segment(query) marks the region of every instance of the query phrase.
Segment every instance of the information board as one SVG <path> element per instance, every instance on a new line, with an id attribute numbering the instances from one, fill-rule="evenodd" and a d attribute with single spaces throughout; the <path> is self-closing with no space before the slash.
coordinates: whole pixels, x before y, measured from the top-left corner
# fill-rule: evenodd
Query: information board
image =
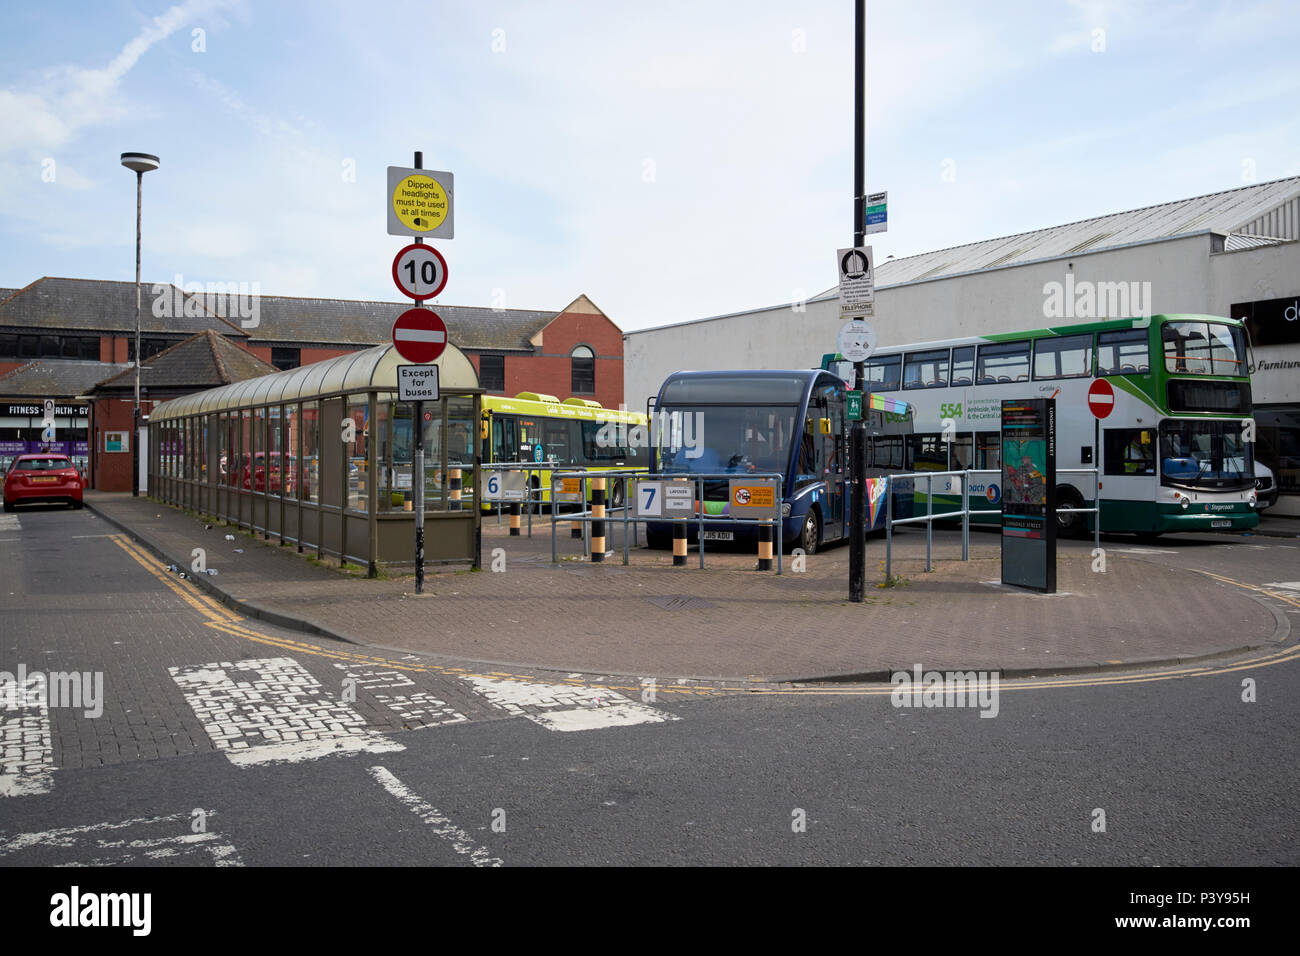
<path id="1" fill-rule="evenodd" d="M 1054 399 L 1027 399 L 1023 400 L 1003 400 L 1001 404 L 1002 510 L 1001 562 L 1002 583 L 1048 593 L 1056 592 L 1056 415 Z"/>

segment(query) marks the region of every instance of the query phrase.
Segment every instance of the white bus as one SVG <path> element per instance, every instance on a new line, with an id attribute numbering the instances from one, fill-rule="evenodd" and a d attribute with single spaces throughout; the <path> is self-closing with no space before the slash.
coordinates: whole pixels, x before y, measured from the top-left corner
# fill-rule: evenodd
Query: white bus
<path id="1" fill-rule="evenodd" d="M 1161 315 L 1148 318 L 1112 320 L 879 349 L 865 364 L 865 390 L 905 400 L 916 408 L 915 432 L 901 448 L 872 447 L 874 456 L 903 464 L 903 471 L 1000 469 L 1000 408 L 1003 399 L 1056 398 L 1058 424 L 1057 465 L 1060 469 L 1101 467 L 1101 530 L 1153 537 L 1171 531 L 1244 530 L 1257 525 L 1253 447 L 1254 437 L 1245 330 L 1240 320 L 1204 315 Z M 1067 475 L 1058 480 L 1058 508 L 1092 507 L 1093 487 L 1086 477 Z M 1000 476 L 978 475 L 968 490 L 973 508 L 996 509 L 1001 503 Z M 1088 388 L 1101 377 L 1114 389 L 1113 411 L 1098 424 L 1088 405 Z M 935 479 L 935 512 L 957 506 L 957 486 L 944 479 Z M 1092 530 L 1092 515 L 1058 515 L 1060 532 L 1068 534 Z M 853 365 L 834 354 L 825 356 L 822 365 L 848 381 Z M 915 482 L 917 513 L 924 512 L 924 481 Z M 999 521 L 995 513 L 982 520 Z"/>

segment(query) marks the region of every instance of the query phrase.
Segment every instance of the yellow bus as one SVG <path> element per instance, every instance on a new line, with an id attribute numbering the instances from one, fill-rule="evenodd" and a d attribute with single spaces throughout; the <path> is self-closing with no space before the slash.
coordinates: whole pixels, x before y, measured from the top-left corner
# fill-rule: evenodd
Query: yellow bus
<path id="1" fill-rule="evenodd" d="M 645 471 L 648 465 L 648 431 L 646 414 L 605 408 L 593 400 L 571 397 L 561 402 L 556 396 L 523 391 L 513 398 L 489 395 L 482 398 L 481 438 L 483 467 L 486 471 L 493 462 L 536 462 L 540 469 L 529 476 L 534 501 L 550 502 L 551 470 L 585 469 L 590 472 L 638 470 Z M 615 481 L 607 490 L 609 505 L 621 508 L 627 494 L 622 481 Z"/>

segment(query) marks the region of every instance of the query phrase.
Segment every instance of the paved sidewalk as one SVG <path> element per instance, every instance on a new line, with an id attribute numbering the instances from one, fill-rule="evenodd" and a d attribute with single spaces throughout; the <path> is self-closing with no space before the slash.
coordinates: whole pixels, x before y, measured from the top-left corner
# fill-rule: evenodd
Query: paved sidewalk
<path id="1" fill-rule="evenodd" d="M 793 573 L 788 555 L 784 576 L 755 572 L 752 554 L 709 554 L 702 572 L 693 549 L 686 569 L 674 569 L 666 552 L 633 551 L 631 567 L 621 566 L 621 538 L 614 537 L 616 553 L 602 565 L 581 559 L 581 541 L 559 538 L 560 564 L 551 565 L 549 518 L 534 519 L 534 538 L 508 537 L 505 525 L 484 519 L 483 572 L 441 568 L 428 576 L 425 595 L 415 596 L 412 577 L 364 579 L 312 564 L 294 550 L 240 532 L 228 543 L 226 525 L 208 528 L 188 515 L 144 498 L 89 492 L 86 505 L 180 567 L 189 568 L 191 549 L 202 546 L 218 575 L 198 579 L 251 614 L 371 646 L 417 652 L 445 659 L 598 674 L 725 679 L 804 680 L 828 677 L 880 678 L 897 668 L 1001 670 L 1005 675 L 1048 673 L 1190 659 L 1273 643 L 1288 625 L 1245 591 L 1197 573 L 1160 566 L 1129 555 L 1109 554 L 1107 573 L 1093 573 L 1087 551 L 1061 551 L 1058 566 L 1059 595 L 1043 596 L 999 586 L 998 537 L 974 534 L 971 561 L 937 551 L 934 572 L 924 572 L 924 533 L 896 537 L 893 569 L 903 586 L 876 588 L 883 575 L 884 540 L 872 539 L 868 546 L 868 600 L 857 606 L 846 601 L 848 549 L 840 546 L 808 558 L 804 573 Z M 504 549 L 505 573 L 489 572 L 494 548 Z"/>

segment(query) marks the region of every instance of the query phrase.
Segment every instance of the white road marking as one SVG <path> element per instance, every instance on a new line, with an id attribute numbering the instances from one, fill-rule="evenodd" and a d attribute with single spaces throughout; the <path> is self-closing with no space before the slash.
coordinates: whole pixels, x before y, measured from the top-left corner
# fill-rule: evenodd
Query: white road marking
<path id="1" fill-rule="evenodd" d="M 444 815 L 421 798 L 383 766 L 373 766 L 368 771 L 376 781 L 412 811 L 440 837 L 450 842 L 456 852 L 469 857 L 474 866 L 500 867 L 503 861 L 490 855 L 487 849 L 476 844 L 472 838 Z"/>
<path id="2" fill-rule="evenodd" d="M 332 754 L 359 752 L 381 753 L 404 750 L 404 746 L 366 727 L 364 719 L 335 696 L 328 696 L 319 682 L 293 658 L 273 658 L 168 668 L 217 748 L 236 766 L 311 760 Z"/>
<path id="3" fill-rule="evenodd" d="M 1292 581 L 1290 582 L 1273 582 L 1263 585 L 1265 588 L 1280 588 L 1290 590 L 1295 590 L 1300 591 L 1300 581 Z"/>
<path id="4" fill-rule="evenodd" d="M 17 514 L 12 514 L 0 513 L 0 531 L 18 531 L 22 529 Z"/>
<path id="5" fill-rule="evenodd" d="M 37 847 L 68 849 L 74 851 L 78 858 L 50 864 L 56 866 L 107 866 L 134 865 L 161 859 L 200 864 L 203 859 L 186 861 L 187 857 L 207 857 L 215 866 L 243 866 L 235 848 L 218 834 L 211 832 L 192 833 L 190 812 L 182 812 L 170 815 L 20 834 L 12 837 L 0 833 L 0 858 Z M 135 839 L 121 838 L 120 831 L 134 831 Z M 209 825 L 216 812 L 205 810 L 206 821 Z M 87 859 L 79 855 L 87 852 L 99 855 Z"/>
<path id="6" fill-rule="evenodd" d="M 9 680 L 0 686 L 0 797 L 33 795 L 49 792 L 53 785 L 52 774 L 54 770 L 51 727 L 43 676 L 34 676 L 23 681 Z"/>
<path id="7" fill-rule="evenodd" d="M 503 680 L 462 674 L 462 678 L 490 702 L 517 716 L 522 716 L 552 731 L 578 731 L 677 720 L 675 715 L 631 700 L 618 692 L 609 689 Z M 524 708 L 543 708 L 538 711 Z"/>
<path id="8" fill-rule="evenodd" d="M 417 687 L 415 681 L 398 671 L 364 667 L 352 670 L 348 664 L 335 663 L 335 667 L 345 672 L 345 678 L 355 680 L 358 687 L 371 693 L 379 703 L 396 713 L 405 725 L 421 727 L 467 722 L 468 718 L 428 692 L 416 690 L 400 694 L 387 693 L 392 690 Z"/>

